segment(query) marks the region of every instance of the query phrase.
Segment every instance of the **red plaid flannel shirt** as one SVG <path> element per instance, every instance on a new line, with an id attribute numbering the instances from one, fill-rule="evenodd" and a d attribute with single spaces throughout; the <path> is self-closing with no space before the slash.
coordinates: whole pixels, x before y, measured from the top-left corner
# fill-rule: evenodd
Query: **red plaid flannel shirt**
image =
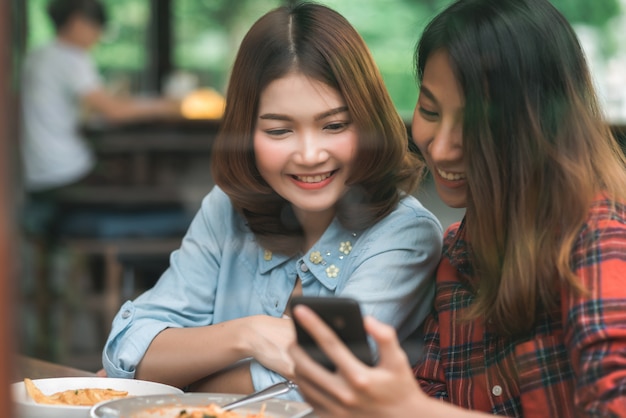
<path id="1" fill-rule="evenodd" d="M 414 372 L 422 387 L 429 395 L 469 409 L 510 416 L 539 417 L 562 417 L 585 416 L 595 417 L 626 416 L 626 205 L 617 205 L 617 212 L 611 212 L 608 200 L 599 200 L 594 203 L 589 216 L 576 241 L 571 254 L 571 265 L 581 282 L 590 292 L 589 296 L 580 295 L 569 286 L 562 286 L 560 308 L 557 312 L 541 315 L 531 333 L 523 338 L 510 338 L 497 335 L 485 321 L 456 322 L 475 298 L 468 281 L 472 276 L 463 224 L 452 225 L 446 233 L 443 257 L 437 272 L 434 310 L 425 323 L 426 346 L 423 361 L 415 367 Z"/>

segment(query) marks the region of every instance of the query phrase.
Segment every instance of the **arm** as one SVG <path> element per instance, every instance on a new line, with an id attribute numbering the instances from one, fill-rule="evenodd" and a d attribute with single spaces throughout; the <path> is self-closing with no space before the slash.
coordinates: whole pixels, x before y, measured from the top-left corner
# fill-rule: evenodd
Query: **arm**
<path id="1" fill-rule="evenodd" d="M 441 358 L 439 342 L 439 325 L 436 319 L 436 311 L 427 317 L 424 326 L 424 340 L 425 344 L 423 357 L 419 363 L 414 367 L 414 373 L 419 385 L 429 396 L 444 400 L 448 399 L 447 385 L 445 379 L 444 371 L 441 365 Z"/>
<path id="2" fill-rule="evenodd" d="M 76 50 L 70 54 L 65 51 L 58 52 L 51 57 L 56 60 L 51 63 L 62 61 L 65 67 L 72 69 L 63 80 L 63 89 L 69 91 L 76 100 L 88 110 L 98 113 L 110 122 L 123 122 L 153 118 L 170 118 L 180 116 L 179 101 L 163 98 L 133 98 L 116 96 L 110 93 L 104 88 L 99 74 L 92 59 L 87 53 Z M 46 71 L 45 67 L 40 64 L 37 72 Z"/>
<path id="3" fill-rule="evenodd" d="M 569 348 L 571 361 L 576 377 L 575 403 L 590 416 L 621 416 L 626 410 L 626 305 L 626 288 L 623 284 L 626 270 L 626 223 L 623 204 L 620 220 L 620 211 L 614 219 L 603 221 L 596 227 L 587 228 L 574 246 L 571 259 L 573 269 L 584 288 L 589 290 L 589 295 L 583 295 L 570 287 L 563 286 L 562 302 L 564 306 L 564 322 L 566 343 Z"/>
<path id="4" fill-rule="evenodd" d="M 82 103 L 88 110 L 93 111 L 101 115 L 110 122 L 126 122 L 143 120 L 157 118 L 171 118 L 180 117 L 180 103 L 176 100 L 165 98 L 142 98 L 120 97 L 113 95 L 101 88 L 98 88 L 85 93 L 81 97 Z"/>
<path id="5" fill-rule="evenodd" d="M 398 416 L 457 417 L 469 417 L 483 415 L 478 413 L 464 410 L 429 397 L 422 391 L 414 378 L 406 355 L 400 346 L 394 329 L 370 317 L 365 318 L 366 331 L 376 342 L 379 348 L 379 363 L 374 367 L 368 367 L 353 356 L 349 350 L 317 316 L 307 308 L 300 306 L 294 310 L 294 314 L 334 363 L 338 365 L 337 372 L 332 373 L 316 363 L 296 344 L 289 349 L 296 365 L 296 382 L 305 398 L 314 408 L 318 417 L 368 417 L 377 418 L 383 416 L 393 417 Z"/>
<path id="6" fill-rule="evenodd" d="M 281 363 L 292 365 L 291 360 L 286 354 L 286 347 L 294 341 L 291 320 L 258 315 L 233 320 L 209 326 L 184 328 L 168 328 L 155 337 L 137 368 L 136 378 L 167 383 L 175 386 L 182 387 L 202 379 L 193 389 L 197 391 L 215 390 L 225 391 L 226 387 L 231 391 L 237 393 L 248 393 L 253 391 L 252 383 L 247 362 L 223 372 L 215 377 L 222 376 L 217 387 L 214 381 L 205 378 L 242 360 L 252 357 L 265 360 L 269 364 L 276 364 L 280 371 L 292 378 L 292 373 Z"/>
<path id="7" fill-rule="evenodd" d="M 259 310 L 249 311 L 244 301 L 250 300 L 251 278 L 246 269 L 228 270 L 225 263 L 240 265 L 232 256 L 233 252 L 239 254 L 241 249 L 237 244 L 237 235 L 227 235 L 235 229 L 230 201 L 217 187 L 204 199 L 202 209 L 194 219 L 180 249 L 172 254 L 169 267 L 154 287 L 132 302 L 126 302 L 114 320 L 112 330 L 103 352 L 103 362 L 108 376 L 156 380 L 182 387 L 232 364 L 241 359 L 253 356 L 266 365 L 288 375 L 292 367 L 286 353 L 287 347 L 296 337 L 290 320 L 263 315 Z M 288 360 L 281 361 L 281 355 Z"/>

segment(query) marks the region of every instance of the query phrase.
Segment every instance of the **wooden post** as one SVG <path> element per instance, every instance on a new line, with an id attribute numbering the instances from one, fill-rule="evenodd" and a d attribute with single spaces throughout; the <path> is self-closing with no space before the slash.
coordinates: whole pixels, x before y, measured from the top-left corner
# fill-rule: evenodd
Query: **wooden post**
<path id="1" fill-rule="evenodd" d="M 12 302 L 15 300 L 14 273 L 17 241 L 16 236 L 14 209 L 16 200 L 15 189 L 14 162 L 15 158 L 17 125 L 15 121 L 17 113 L 16 109 L 15 91 L 12 87 L 13 81 L 11 77 L 12 66 L 8 63 L 15 63 L 11 47 L 12 38 L 11 17 L 11 5 L 14 2 L 2 1 L 0 5 L 0 62 L 4 64 L 0 66 L 0 417 L 13 417 L 12 401 L 9 386 L 15 373 L 14 366 L 15 350 L 17 346 L 14 342 L 16 338 L 14 326 L 14 306 Z"/>

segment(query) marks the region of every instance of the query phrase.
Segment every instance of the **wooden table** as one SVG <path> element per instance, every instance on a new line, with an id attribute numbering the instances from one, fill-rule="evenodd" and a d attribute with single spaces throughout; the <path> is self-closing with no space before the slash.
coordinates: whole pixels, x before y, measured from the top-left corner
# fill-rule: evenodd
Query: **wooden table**
<path id="1" fill-rule="evenodd" d="M 82 370 L 37 359 L 30 357 L 20 355 L 16 357 L 16 368 L 13 380 L 14 382 L 21 381 L 27 377 L 33 379 L 60 377 L 96 377 L 95 373 Z"/>

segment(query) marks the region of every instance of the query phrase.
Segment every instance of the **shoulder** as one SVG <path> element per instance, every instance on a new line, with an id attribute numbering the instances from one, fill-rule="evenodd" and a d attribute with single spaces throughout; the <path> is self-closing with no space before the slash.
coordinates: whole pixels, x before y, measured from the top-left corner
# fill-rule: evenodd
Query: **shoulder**
<path id="1" fill-rule="evenodd" d="M 88 52 L 79 48 L 64 44 L 55 40 L 33 49 L 29 55 L 40 59 L 51 60 L 91 60 Z"/>
<path id="2" fill-rule="evenodd" d="M 203 198 L 201 208 L 202 212 L 206 214 L 212 214 L 217 216 L 222 219 L 233 216 L 235 212 L 229 197 L 219 186 L 214 186 L 212 190 Z"/>
<path id="3" fill-rule="evenodd" d="M 29 70 L 41 68 L 41 64 L 49 60 L 48 56 L 50 55 L 50 45 L 45 45 L 34 48 L 28 51 L 24 57 L 23 66 L 26 70 Z"/>
<path id="4" fill-rule="evenodd" d="M 86 72 L 90 73 L 95 73 L 95 65 L 87 52 L 79 49 L 63 45 L 56 40 L 45 45 L 36 48 L 28 52 L 24 60 L 24 67 L 26 71 L 35 72 L 42 74 L 55 74 L 56 78 L 63 74 L 68 74 L 67 80 L 74 78 Z M 73 70 L 70 72 L 66 71 L 69 67 Z"/>
<path id="5" fill-rule="evenodd" d="M 215 186 L 202 200 L 200 208 L 193 219 L 188 232 L 190 236 L 194 237 L 203 241 L 209 239 L 220 241 L 245 240 L 247 236 L 251 233 L 244 220 L 235 210 L 232 205 L 229 198 L 218 186 Z"/>
<path id="6" fill-rule="evenodd" d="M 626 260 L 626 203 L 602 198 L 594 201 L 589 210 L 587 218 L 579 231 L 572 248 L 570 261 L 574 269 L 583 268 L 609 262 L 613 260 Z"/>
<path id="7" fill-rule="evenodd" d="M 424 207 L 418 199 L 411 195 L 403 195 L 393 211 L 385 218 L 380 222 L 385 223 L 397 223 L 414 222 L 418 220 L 422 222 L 431 224 L 442 233 L 443 229 L 438 219 L 431 211 Z"/>
<path id="8" fill-rule="evenodd" d="M 592 224 L 599 222 L 615 222 L 619 224 L 626 224 L 626 202 L 622 201 L 616 201 L 605 198 L 597 198 L 592 204 L 590 208 L 587 221 Z"/>
<path id="9" fill-rule="evenodd" d="M 598 198 L 592 204 L 588 212 L 587 218 L 584 223 L 581 229 L 578 237 L 579 241 L 595 240 L 604 235 L 609 234 L 626 234 L 626 202 L 620 201 L 615 201 L 605 198 Z"/>
<path id="10" fill-rule="evenodd" d="M 442 245 L 443 229 L 438 219 L 413 196 L 404 196 L 398 203 L 392 212 L 362 233 L 362 237 L 368 247 L 382 249 L 389 246 L 418 249 L 425 247 L 437 248 L 439 252 Z"/>
<path id="11" fill-rule="evenodd" d="M 449 244 L 455 241 L 461 227 L 461 221 L 453 223 L 449 225 L 444 233 L 444 243 Z"/>

